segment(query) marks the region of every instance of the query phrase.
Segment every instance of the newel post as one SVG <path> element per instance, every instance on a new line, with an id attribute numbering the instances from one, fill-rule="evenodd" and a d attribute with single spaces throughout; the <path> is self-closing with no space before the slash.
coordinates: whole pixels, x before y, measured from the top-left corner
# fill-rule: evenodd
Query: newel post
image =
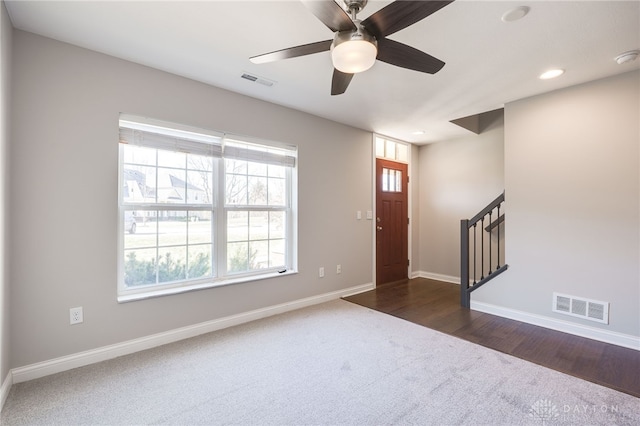
<path id="1" fill-rule="evenodd" d="M 469 219 L 462 219 L 460 224 L 461 240 L 460 248 L 461 252 L 460 258 L 461 262 L 460 275 L 461 282 L 460 297 L 460 305 L 465 308 L 470 308 L 469 276 L 469 236 L 468 227 Z"/>

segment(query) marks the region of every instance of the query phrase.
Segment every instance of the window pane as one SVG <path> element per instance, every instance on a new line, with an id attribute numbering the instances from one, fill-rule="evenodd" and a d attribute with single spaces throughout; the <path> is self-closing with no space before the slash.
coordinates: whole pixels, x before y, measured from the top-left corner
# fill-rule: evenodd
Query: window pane
<path id="1" fill-rule="evenodd" d="M 285 206 L 285 199 L 286 183 L 285 179 L 275 178 L 268 178 L 268 204 L 272 206 Z"/>
<path id="2" fill-rule="evenodd" d="M 156 283 L 156 248 L 152 249 L 124 250 L 124 282 L 127 287 L 131 287 Z"/>
<path id="3" fill-rule="evenodd" d="M 382 171 L 382 191 L 387 192 L 389 191 L 389 169 L 385 168 L 383 168 Z"/>
<path id="4" fill-rule="evenodd" d="M 398 192 L 402 192 L 402 172 L 399 170 L 395 170 L 395 180 L 396 178 L 395 187 L 395 191 Z"/>
<path id="5" fill-rule="evenodd" d="M 188 278 L 194 279 L 212 276 L 212 265 L 211 261 L 212 257 L 211 244 L 205 244 L 203 245 L 190 245 L 188 248 L 188 254 L 189 264 L 187 274 L 188 272 Z"/>
<path id="6" fill-rule="evenodd" d="M 376 138 L 376 157 L 384 158 L 385 156 L 385 140 L 381 138 Z"/>
<path id="7" fill-rule="evenodd" d="M 155 202 L 156 169 L 154 167 L 136 166 L 126 165 L 123 170 L 123 189 L 122 194 L 124 202 Z"/>
<path id="8" fill-rule="evenodd" d="M 284 238 L 285 234 L 285 212 L 269 212 L 269 238 L 273 239 L 276 238 Z"/>
<path id="9" fill-rule="evenodd" d="M 274 267 L 285 266 L 285 242 L 284 238 L 279 240 L 269 240 L 269 267 Z"/>
<path id="10" fill-rule="evenodd" d="M 186 278 L 186 246 L 179 247 L 171 247 L 159 248 L 158 255 L 158 283 L 167 282 L 187 279 Z"/>
<path id="11" fill-rule="evenodd" d="M 249 259 L 248 242 L 238 242 L 234 243 L 227 243 L 227 269 L 228 273 L 234 273 L 246 271 L 248 270 Z"/>
<path id="12" fill-rule="evenodd" d="M 156 162 L 156 151 L 155 149 L 125 144 L 127 145 L 123 145 L 124 162 L 126 163 L 133 164 L 155 166 Z"/>
<path id="13" fill-rule="evenodd" d="M 187 231 L 186 211 L 164 211 L 158 222 L 158 245 L 162 246 L 186 245 L 187 241 L 186 237 Z"/>
<path id="14" fill-rule="evenodd" d="M 226 174 L 226 195 L 225 199 L 227 205 L 247 205 L 247 176 L 240 175 L 234 174 Z"/>
<path id="15" fill-rule="evenodd" d="M 269 213 L 265 211 L 258 212 L 250 212 L 250 219 L 249 240 L 265 240 L 269 238 L 269 224 L 268 217 Z"/>
<path id="16" fill-rule="evenodd" d="M 286 168 L 283 166 L 269 165 L 268 168 L 268 176 L 273 177 L 283 178 L 286 177 Z"/>
<path id="17" fill-rule="evenodd" d="M 267 178 L 263 177 L 259 177 L 249 176 L 248 181 L 248 205 L 267 205 Z"/>
<path id="18" fill-rule="evenodd" d="M 397 159 L 398 161 L 407 162 L 408 160 L 408 146 L 404 144 L 397 144 Z"/>
<path id="19" fill-rule="evenodd" d="M 186 199 L 186 179 L 184 170 L 162 168 L 158 168 L 158 175 L 157 202 L 162 203 L 185 203 Z"/>
<path id="20" fill-rule="evenodd" d="M 187 168 L 191 170 L 203 171 L 207 171 L 209 172 L 213 170 L 213 158 L 211 157 L 191 154 L 187 154 Z"/>
<path id="21" fill-rule="evenodd" d="M 186 154 L 181 152 L 173 152 L 162 150 L 158 150 L 158 166 L 170 167 L 177 168 L 186 168 Z"/>
<path id="22" fill-rule="evenodd" d="M 265 164 L 252 162 L 248 162 L 248 173 L 249 175 L 260 176 L 267 176 L 267 165 Z"/>
<path id="23" fill-rule="evenodd" d="M 232 211 L 227 213 L 227 241 L 248 241 L 248 212 L 236 212 Z"/>
<path id="24" fill-rule="evenodd" d="M 151 247 L 155 247 L 157 242 L 156 237 L 157 224 L 154 217 L 148 217 L 146 211 L 124 211 L 124 249 Z"/>
<path id="25" fill-rule="evenodd" d="M 387 140 L 386 143 L 385 157 L 389 159 L 394 160 L 396 159 L 396 143 L 392 141 Z"/>
<path id="26" fill-rule="evenodd" d="M 188 171 L 187 174 L 188 181 L 187 182 L 187 193 L 186 202 L 190 204 L 211 204 L 211 191 L 213 178 L 211 172 L 203 171 Z"/>
<path id="27" fill-rule="evenodd" d="M 212 243 L 212 229 L 211 212 L 207 211 L 189 211 L 188 236 L 188 240 L 189 244 L 206 243 Z"/>
<path id="28" fill-rule="evenodd" d="M 250 253 L 249 265 L 249 269 L 253 270 L 258 269 L 265 269 L 269 267 L 269 242 L 266 240 L 262 241 L 252 241 L 249 243 Z"/>
<path id="29" fill-rule="evenodd" d="M 242 174 L 247 174 L 247 161 L 227 159 L 224 160 L 225 165 L 225 169 L 227 173 Z"/>

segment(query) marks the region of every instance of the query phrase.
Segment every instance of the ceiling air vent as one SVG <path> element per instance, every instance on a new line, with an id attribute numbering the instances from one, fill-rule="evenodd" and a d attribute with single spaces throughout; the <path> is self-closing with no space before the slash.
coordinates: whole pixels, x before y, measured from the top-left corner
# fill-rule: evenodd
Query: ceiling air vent
<path id="1" fill-rule="evenodd" d="M 245 79 L 249 81 L 257 83 L 268 87 L 272 87 L 276 82 L 256 75 L 247 73 L 246 72 L 241 75 L 241 78 Z"/>
<path id="2" fill-rule="evenodd" d="M 598 301 L 557 293 L 553 293 L 553 305 L 552 310 L 555 312 L 581 318 L 607 324 L 609 323 L 608 313 L 609 309 L 609 303 L 607 302 Z"/>

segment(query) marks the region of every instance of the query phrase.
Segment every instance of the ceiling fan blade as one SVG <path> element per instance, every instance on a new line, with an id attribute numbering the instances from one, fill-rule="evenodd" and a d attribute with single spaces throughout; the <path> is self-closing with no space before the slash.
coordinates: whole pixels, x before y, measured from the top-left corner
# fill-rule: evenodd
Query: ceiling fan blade
<path id="1" fill-rule="evenodd" d="M 344 73 L 335 69 L 332 78 L 331 95 L 339 95 L 344 93 L 349 85 L 352 79 L 354 74 L 350 74 Z"/>
<path id="2" fill-rule="evenodd" d="M 419 1 L 397 0 L 370 16 L 362 22 L 362 25 L 379 39 L 387 36 L 405 28 L 423 19 L 449 4 L 454 0 L 444 1 Z"/>
<path id="3" fill-rule="evenodd" d="M 396 66 L 430 74 L 434 74 L 440 70 L 446 63 L 432 56 L 412 47 L 392 40 L 383 38 L 378 41 L 378 54 L 376 59 Z"/>
<path id="4" fill-rule="evenodd" d="M 321 1 L 313 0 L 301 0 L 304 5 L 322 22 L 333 32 L 352 30 L 357 30 L 355 25 L 347 13 L 333 0 L 325 0 Z"/>
<path id="5" fill-rule="evenodd" d="M 280 60 L 318 53 L 330 50 L 331 45 L 333 40 L 327 40 L 325 41 L 317 42 L 298 46 L 284 49 L 256 56 L 250 58 L 250 62 L 257 64 L 272 62 Z"/>

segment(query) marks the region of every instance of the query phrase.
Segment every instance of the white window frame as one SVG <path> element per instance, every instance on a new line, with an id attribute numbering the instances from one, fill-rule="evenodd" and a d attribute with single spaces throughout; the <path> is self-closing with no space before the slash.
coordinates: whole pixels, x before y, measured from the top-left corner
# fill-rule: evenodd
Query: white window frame
<path id="1" fill-rule="evenodd" d="M 195 141 L 194 149 L 198 151 L 212 145 L 213 168 L 212 205 L 194 204 L 167 204 L 153 203 L 124 203 L 123 190 L 124 162 L 123 149 L 119 148 L 118 207 L 118 274 L 117 297 L 118 302 L 125 302 L 201 289 L 258 280 L 297 273 L 297 147 L 275 142 L 205 130 L 121 113 L 119 123 L 121 128 L 160 133 L 179 139 L 190 149 L 189 143 Z M 200 278 L 130 287 L 126 286 L 124 281 L 125 253 L 125 212 L 130 210 L 203 211 L 211 212 L 212 218 L 212 277 Z M 286 216 L 285 225 L 285 265 L 276 267 L 232 273 L 227 272 L 227 215 L 228 211 L 284 211 Z M 255 205 L 226 205 L 225 158 L 228 158 L 271 164 L 281 159 L 286 159 L 285 176 L 286 202 L 284 206 Z M 245 150 L 232 146 L 238 143 L 280 151 L 287 155 L 275 155 L 263 154 L 259 151 Z M 173 150 L 160 138 L 160 146 L 153 146 L 154 142 L 147 142 L 143 145 L 157 149 Z M 127 143 L 134 138 L 133 134 L 125 134 L 121 132 L 120 143 Z M 184 146 L 175 151 L 185 151 Z M 225 147 L 229 154 L 225 157 Z M 228 139 L 231 144 L 224 144 Z"/>

